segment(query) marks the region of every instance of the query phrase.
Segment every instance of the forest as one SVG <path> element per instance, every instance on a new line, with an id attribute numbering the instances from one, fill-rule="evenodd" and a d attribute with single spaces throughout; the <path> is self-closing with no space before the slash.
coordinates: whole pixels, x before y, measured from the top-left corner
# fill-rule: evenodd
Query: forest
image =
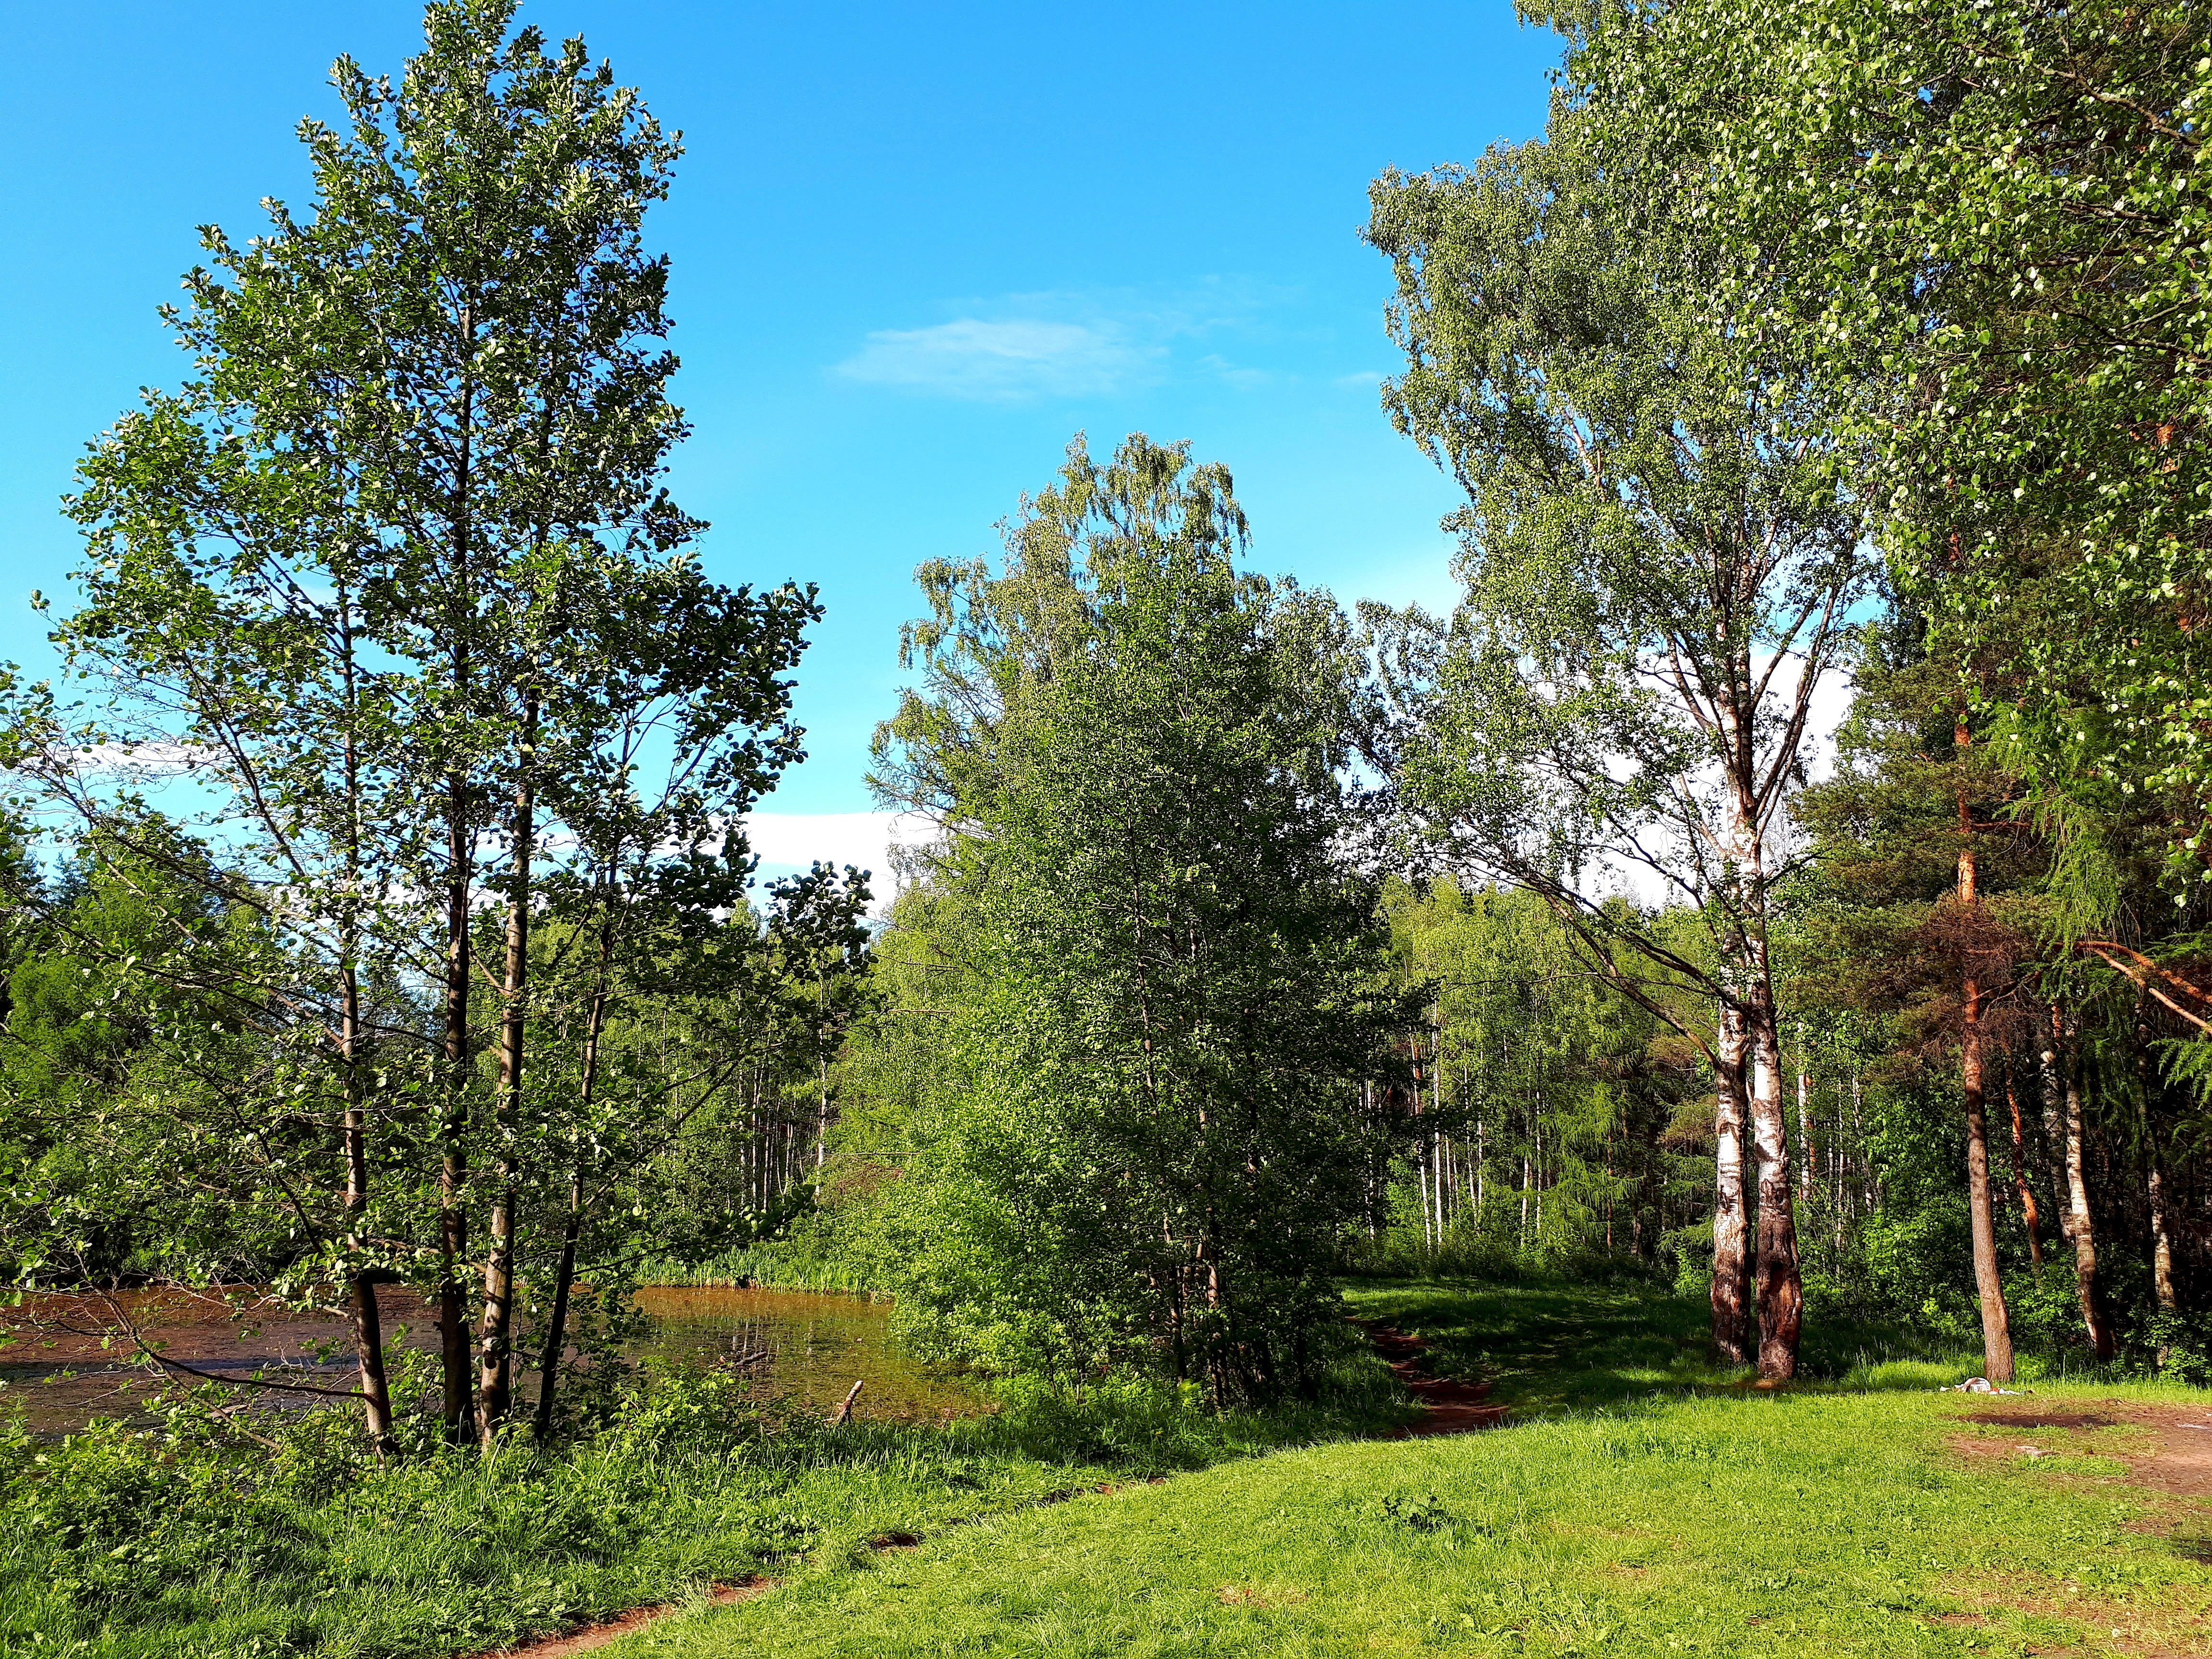
<path id="1" fill-rule="evenodd" d="M 777 1534 L 908 1539 L 905 1492 L 1018 1498 L 1367 1431 L 1396 1407 L 1349 1312 L 1458 1342 L 1421 1285 L 1652 1310 L 1566 1351 L 1661 1337 L 1705 1385 L 1838 1387 L 1886 1359 L 1999 1389 L 2212 1385 L 2212 332 L 2201 148 L 2212 76 L 2198 8 L 2004 0 L 1523 3 L 1563 44 L 1542 137 L 1371 183 L 1363 234 L 1389 291 L 1381 418 L 1454 483 L 1454 605 L 1395 608 L 1274 575 L 1224 457 L 1139 433 L 1045 457 L 987 556 L 921 563 L 867 785 L 929 834 L 885 868 L 762 879 L 743 825 L 805 752 L 792 702 L 826 597 L 810 580 L 717 582 L 665 475 L 688 432 L 649 210 L 670 192 L 682 147 L 609 66 L 495 0 L 434 0 L 402 76 L 337 64 L 345 124 L 302 123 L 313 197 L 239 237 L 214 228 L 166 319 L 185 362 L 88 442 L 66 508 L 84 550 L 50 613 L 60 672 L 0 670 L 0 1266 L 20 1343 L 94 1339 L 167 1391 L 165 1428 L 0 1436 L 0 1654 L 68 1638 L 84 1652 L 471 1652 L 744 1574 L 666 1545 L 688 1527 L 754 1563 L 796 1559 Z M 902 1350 L 997 1393 L 981 1427 L 829 1429 L 757 1414 L 735 1373 L 638 1364 L 640 1286 L 723 1283 L 860 1291 L 884 1304 Z M 186 1581 L 319 1583 L 333 1516 L 507 1514 L 627 1506 L 646 1520 L 558 1595 L 520 1589 L 535 1542 L 436 1567 L 466 1609 L 375 1643 L 294 1592 L 230 1625 Z M 251 1289 L 263 1314 L 325 1322 L 319 1364 L 246 1375 L 169 1352 L 147 1297 Z M 707 1458 L 762 1474 L 712 1528 L 667 1509 Z M 1468 1611 L 1469 1651 L 1587 1651 L 1566 1633 Z M 219 1520 L 241 1457 L 291 1471 Z M 1466 1337 L 1468 1376 L 1509 1351 Z"/>

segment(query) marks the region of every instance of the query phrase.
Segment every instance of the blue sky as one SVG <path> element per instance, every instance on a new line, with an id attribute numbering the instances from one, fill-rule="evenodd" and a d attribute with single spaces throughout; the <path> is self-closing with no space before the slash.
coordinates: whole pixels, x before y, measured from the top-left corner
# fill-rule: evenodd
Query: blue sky
<path id="1" fill-rule="evenodd" d="M 554 35 L 580 33 L 687 143 L 673 194 L 648 225 L 672 259 L 679 395 L 696 428 L 671 480 L 678 501 L 714 524 L 702 553 L 722 580 L 814 580 L 829 606 L 799 678 L 811 757 L 768 805 L 789 818 L 767 850 L 782 865 L 815 840 L 842 859 L 866 841 L 866 740 L 895 699 L 896 627 L 913 608 L 910 572 L 923 559 L 992 551 L 994 523 L 1049 478 L 1070 434 L 1085 428 L 1098 449 L 1137 429 L 1229 465 L 1255 528 L 1254 563 L 1353 599 L 1444 600 L 1450 489 L 1378 412 L 1375 381 L 1394 364 L 1382 321 L 1388 270 L 1358 240 L 1366 183 L 1380 170 L 1461 161 L 1540 129 L 1554 40 L 1516 25 L 1509 3 L 895 7 L 533 0 L 523 15 Z M 4 4 L 0 207 L 15 249 L 0 276 L 0 659 L 42 665 L 44 625 L 24 605 L 34 586 L 64 604 L 76 542 L 57 507 L 79 450 L 148 384 L 173 384 L 183 363 L 153 314 L 196 257 L 198 223 L 252 234 L 262 197 L 307 198 L 295 120 L 336 109 L 325 77 L 337 52 L 393 72 L 420 40 L 415 3 Z"/>

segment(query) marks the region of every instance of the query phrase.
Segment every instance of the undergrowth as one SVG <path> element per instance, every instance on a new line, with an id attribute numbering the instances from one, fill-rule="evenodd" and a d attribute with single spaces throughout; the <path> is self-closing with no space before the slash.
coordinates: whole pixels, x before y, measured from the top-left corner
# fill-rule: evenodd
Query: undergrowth
<path id="1" fill-rule="evenodd" d="M 349 1414 L 246 1413 L 214 1388 L 170 1401 L 158 1431 L 101 1423 L 56 1445 L 37 1443 L 15 1418 L 0 1435 L 0 1659 L 418 1659 L 484 1650 L 725 1583 L 849 1561 L 882 1534 L 927 1532 L 1102 1482 L 1124 1482 L 1387 1426 L 1401 1413 L 1380 1365 L 1347 1344 L 1324 1405 L 1218 1416 L 1194 1409 L 1172 1389 L 1127 1382 L 1069 1395 L 1009 1386 L 991 1413 L 937 1428 L 856 1421 L 839 1427 L 755 1400 L 729 1372 L 653 1364 L 629 1381 L 603 1429 L 555 1451 L 519 1439 L 491 1451 L 434 1449 L 381 1467 L 368 1456 Z"/>

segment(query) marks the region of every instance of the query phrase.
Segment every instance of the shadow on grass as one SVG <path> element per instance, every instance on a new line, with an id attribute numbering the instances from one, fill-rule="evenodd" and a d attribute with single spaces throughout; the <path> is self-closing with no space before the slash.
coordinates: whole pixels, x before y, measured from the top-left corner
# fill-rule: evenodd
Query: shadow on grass
<path id="1" fill-rule="evenodd" d="M 1747 1388 L 1756 1376 L 1751 1369 L 1723 1364 L 1709 1346 L 1709 1310 L 1705 1303 L 1633 1283 L 1523 1280 L 1508 1284 L 1435 1279 L 1358 1284 L 1346 1289 L 1347 1307 L 1358 1317 L 1387 1322 L 1430 1343 L 1429 1367 L 1437 1374 L 1489 1381 L 1494 1399 L 1525 1414 L 1605 1408 L 1662 1395 Z M 1916 1340 L 1893 1327 L 1832 1319 L 1808 1322 L 1801 1351 L 1799 1386 L 1845 1390 L 1925 1389 L 1958 1382 L 1971 1362 Z"/>

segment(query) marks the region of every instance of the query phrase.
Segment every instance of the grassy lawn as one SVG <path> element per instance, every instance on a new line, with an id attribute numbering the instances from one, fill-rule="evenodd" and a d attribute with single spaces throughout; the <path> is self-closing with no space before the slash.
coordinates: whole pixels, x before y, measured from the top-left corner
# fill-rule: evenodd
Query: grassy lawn
<path id="1" fill-rule="evenodd" d="M 1426 1335 L 1439 1368 L 1491 1376 L 1525 1421 L 1504 1431 L 1431 1441 L 1368 1441 L 1291 1450 L 941 1530 L 915 1549 L 824 1559 L 758 1601 L 677 1616 L 606 1650 L 612 1656 L 1174 1655 L 2212 1654 L 2212 1589 L 2201 1501 L 2164 1495 L 2124 1478 L 2149 1432 L 2124 1419 L 2166 1402 L 2162 1420 L 2198 1420 L 2203 1395 L 2141 1386 L 2044 1385 L 2004 1408 L 2053 1412 L 2110 1401 L 2111 1427 L 1975 1429 L 1955 1419 L 1998 1403 L 1929 1392 L 1958 1369 L 1854 1357 L 1846 1342 L 1815 1360 L 1834 1380 L 1771 1395 L 1730 1386 L 1698 1361 L 1696 1307 L 1626 1290 L 1431 1285 L 1375 1286 L 1355 1294 L 1355 1310 Z"/>
<path id="2" fill-rule="evenodd" d="M 272 1450 L 204 1416 L 169 1438 L 106 1425 L 58 1445 L 37 1443 L 0 1415 L 0 1659 L 445 1659 L 696 1593 L 698 1586 L 866 1559 L 871 1539 L 892 1532 L 932 1534 L 1079 1486 L 1149 1478 L 1318 1440 L 1384 1431 L 1404 1413 L 1378 1363 L 1348 1340 L 1328 1407 L 1217 1418 L 1188 1409 L 1164 1392 L 1130 1389 L 1071 1404 L 1042 1395 L 1012 1395 L 998 1413 L 942 1427 L 860 1422 L 833 1430 L 810 1415 L 765 1419 L 732 1378 L 678 1373 L 647 1389 L 614 1429 L 555 1456 L 515 1444 L 490 1457 L 444 1455 L 366 1470 L 348 1453 L 354 1431 L 339 1418 L 308 1419 Z"/>

